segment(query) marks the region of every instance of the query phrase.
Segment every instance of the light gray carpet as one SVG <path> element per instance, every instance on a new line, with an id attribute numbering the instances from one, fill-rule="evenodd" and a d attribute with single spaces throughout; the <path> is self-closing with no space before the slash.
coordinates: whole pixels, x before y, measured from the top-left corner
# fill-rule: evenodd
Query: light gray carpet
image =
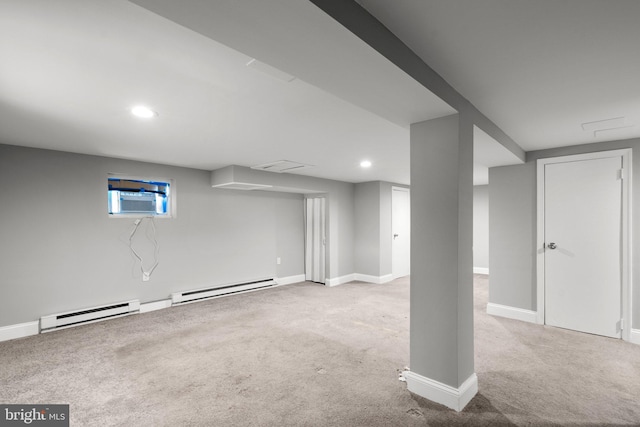
<path id="1" fill-rule="evenodd" d="M 487 276 L 475 276 L 476 369 L 481 390 L 461 414 L 408 393 L 405 383 L 398 380 L 398 371 L 408 364 L 408 278 L 380 286 L 356 282 L 332 288 L 305 283 L 207 301 L 12 341 L 0 343 L 0 403 L 70 403 L 72 426 L 301 426 L 536 425 L 640 425 L 640 346 L 610 339 L 489 316 L 485 313 L 487 294 Z"/>

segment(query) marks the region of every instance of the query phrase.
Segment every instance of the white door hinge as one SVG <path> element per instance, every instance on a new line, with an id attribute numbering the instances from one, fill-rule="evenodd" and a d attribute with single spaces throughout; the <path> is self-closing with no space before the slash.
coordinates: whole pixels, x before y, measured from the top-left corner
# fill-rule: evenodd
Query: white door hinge
<path id="1" fill-rule="evenodd" d="M 617 179 L 619 180 L 623 180 L 624 178 L 624 169 L 619 169 L 617 172 Z"/>

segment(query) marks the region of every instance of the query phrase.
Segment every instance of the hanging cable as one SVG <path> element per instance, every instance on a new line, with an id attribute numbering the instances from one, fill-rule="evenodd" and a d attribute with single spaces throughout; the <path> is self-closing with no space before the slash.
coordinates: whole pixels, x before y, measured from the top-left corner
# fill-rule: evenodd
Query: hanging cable
<path id="1" fill-rule="evenodd" d="M 156 229 L 154 216 L 140 218 L 135 220 L 134 225 L 129 236 L 129 247 L 132 253 L 139 262 L 143 281 L 148 281 L 151 275 L 158 265 L 159 245 L 156 236 Z M 146 237 L 154 244 L 154 262 L 149 270 L 145 270 L 144 265 L 144 261 L 141 255 L 134 249 L 133 242 L 136 234 L 144 219 L 151 219 L 151 234 L 150 236 L 147 227 Z"/>
<path id="2" fill-rule="evenodd" d="M 152 233 L 150 237 L 147 232 L 147 237 L 151 240 L 154 245 L 154 263 L 152 267 L 148 270 L 148 276 L 150 276 L 154 270 L 155 270 L 159 263 L 158 259 L 159 251 L 159 244 L 156 237 L 156 232 L 155 217 L 149 217 L 151 221 L 151 227 Z"/>

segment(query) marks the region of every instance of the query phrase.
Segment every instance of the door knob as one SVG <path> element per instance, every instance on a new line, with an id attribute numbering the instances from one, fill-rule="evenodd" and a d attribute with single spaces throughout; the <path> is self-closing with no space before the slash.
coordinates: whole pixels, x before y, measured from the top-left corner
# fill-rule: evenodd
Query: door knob
<path id="1" fill-rule="evenodd" d="M 547 247 L 552 250 L 555 249 L 556 249 L 557 245 L 553 242 L 552 242 L 548 244 Z"/>

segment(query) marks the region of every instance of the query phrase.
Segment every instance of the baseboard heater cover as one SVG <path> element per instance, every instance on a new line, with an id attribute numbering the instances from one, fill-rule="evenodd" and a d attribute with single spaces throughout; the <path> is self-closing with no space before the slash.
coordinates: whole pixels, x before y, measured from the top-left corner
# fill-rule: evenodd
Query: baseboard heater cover
<path id="1" fill-rule="evenodd" d="M 177 304 L 191 302 L 207 299 L 219 296 L 226 295 L 253 290 L 271 287 L 276 285 L 278 283 L 273 279 L 263 279 L 254 281 L 232 284 L 202 289 L 173 293 L 171 295 L 172 304 Z"/>
<path id="2" fill-rule="evenodd" d="M 140 309 L 140 304 L 138 299 L 109 305 L 100 306 L 84 309 L 40 317 L 40 332 L 46 332 L 99 321 L 105 320 L 116 317 L 120 317 L 132 314 L 138 313 Z"/>

